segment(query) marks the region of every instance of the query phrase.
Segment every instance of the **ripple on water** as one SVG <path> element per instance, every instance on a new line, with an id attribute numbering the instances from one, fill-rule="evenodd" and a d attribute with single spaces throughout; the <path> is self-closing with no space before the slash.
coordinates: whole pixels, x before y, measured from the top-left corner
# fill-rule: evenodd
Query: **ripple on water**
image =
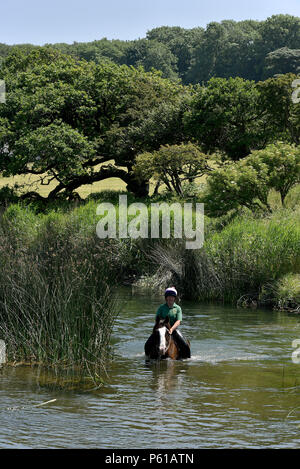
<path id="1" fill-rule="evenodd" d="M 299 318 L 259 311 L 244 311 L 216 306 L 207 307 L 190 302 L 187 307 L 183 303 L 184 321 L 181 332 L 191 341 L 192 351 L 191 359 L 176 362 L 169 360 L 158 363 L 145 363 L 144 344 L 152 327 L 151 311 L 155 311 L 159 300 L 146 297 L 149 316 L 138 313 L 145 310 L 145 297 L 137 295 L 128 302 L 117 321 L 113 341 L 116 354 L 113 362 L 108 367 L 108 382 L 96 392 L 66 392 L 43 387 L 32 370 L 2 370 L 0 385 L 1 421 L 0 447 L 5 448 L 152 448 L 258 448 L 279 447 L 298 448 L 300 411 L 299 404 L 299 366 L 292 363 L 290 356 L 292 352 L 291 340 L 297 337 Z M 5 408 L 46 401 L 54 398 L 58 399 L 55 404 L 38 409 L 29 408 L 11 412 Z"/>

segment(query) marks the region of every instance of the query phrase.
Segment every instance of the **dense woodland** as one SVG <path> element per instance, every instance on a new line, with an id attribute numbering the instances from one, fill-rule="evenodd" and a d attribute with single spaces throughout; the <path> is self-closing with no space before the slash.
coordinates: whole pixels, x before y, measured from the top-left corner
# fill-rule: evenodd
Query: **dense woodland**
<path id="1" fill-rule="evenodd" d="M 104 38 L 92 42 L 80 43 L 75 41 L 71 44 L 64 43 L 48 44 L 50 46 L 74 57 L 100 63 L 107 58 L 117 64 L 137 67 L 141 64 L 147 72 L 154 68 L 162 72 L 163 77 L 175 80 L 180 79 L 183 84 L 207 82 L 211 78 L 216 76 L 226 78 L 238 76 L 245 79 L 259 81 L 273 76 L 280 73 L 298 73 L 300 69 L 300 18 L 289 15 L 280 14 L 272 16 L 264 21 L 247 20 L 241 21 L 226 20 L 209 23 L 206 28 L 199 27 L 191 29 L 165 26 L 155 28 L 147 32 L 146 37 L 131 41 L 111 40 Z M 0 57 L 5 58 L 14 47 L 29 51 L 37 46 L 29 44 L 20 44 L 16 46 L 0 44 Z"/>

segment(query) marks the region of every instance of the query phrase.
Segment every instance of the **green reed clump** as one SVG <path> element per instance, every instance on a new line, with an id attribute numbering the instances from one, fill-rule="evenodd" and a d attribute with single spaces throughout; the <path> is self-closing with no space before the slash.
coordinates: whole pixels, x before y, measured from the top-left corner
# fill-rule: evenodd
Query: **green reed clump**
<path id="1" fill-rule="evenodd" d="M 116 313 L 111 291 L 118 280 L 125 254 L 124 249 L 117 240 L 100 240 L 96 235 L 95 226 L 88 217 L 74 211 L 67 214 L 52 212 L 48 214 L 36 214 L 30 209 L 18 206 L 11 206 L 0 219 L 0 337 L 7 343 L 8 361 L 37 362 L 48 365 L 59 365 L 79 367 L 86 370 L 102 371 L 110 352 L 110 337 Z"/>

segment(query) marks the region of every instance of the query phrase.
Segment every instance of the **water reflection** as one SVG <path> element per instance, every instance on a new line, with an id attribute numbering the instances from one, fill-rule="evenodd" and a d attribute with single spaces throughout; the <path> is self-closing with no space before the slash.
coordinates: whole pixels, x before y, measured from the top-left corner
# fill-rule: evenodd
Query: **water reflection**
<path id="1" fill-rule="evenodd" d="M 170 399 L 170 393 L 174 394 L 181 389 L 184 379 L 184 373 L 187 371 L 189 364 L 183 361 L 176 361 L 168 359 L 166 360 L 161 360 L 157 361 L 153 360 L 145 361 L 145 366 L 151 370 L 152 376 L 150 381 L 149 386 L 153 391 L 158 401 L 163 402 Z"/>

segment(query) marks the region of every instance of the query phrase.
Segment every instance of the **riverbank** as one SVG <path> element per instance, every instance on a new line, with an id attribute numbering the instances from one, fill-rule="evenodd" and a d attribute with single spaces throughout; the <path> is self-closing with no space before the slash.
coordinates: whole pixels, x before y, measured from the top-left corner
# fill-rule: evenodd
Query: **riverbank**
<path id="1" fill-rule="evenodd" d="M 95 233 L 100 216 L 96 214 L 99 202 L 110 202 L 118 210 L 119 195 L 125 193 L 111 191 L 101 193 L 82 203 L 60 203 L 42 210 L 40 206 L 11 204 L 3 213 L 0 222 L 2 242 L 1 255 L 11 268 L 20 268 L 11 258 L 23 259 L 27 256 L 38 271 L 46 274 L 47 282 L 64 273 L 58 282 L 57 292 L 61 283 L 67 288 L 74 273 L 80 285 L 105 285 L 108 289 L 122 283 L 132 284 L 160 291 L 168 283 L 175 283 L 183 297 L 188 299 L 205 300 L 249 306 L 257 305 L 296 310 L 300 303 L 300 210 L 296 200 L 299 191 L 295 191 L 295 195 L 288 208 L 276 207 L 276 196 L 273 201 L 274 209 L 272 214 L 255 214 L 245 210 L 234 217 L 212 218 L 204 217 L 204 246 L 200 249 L 186 249 L 186 240 L 172 237 L 174 217 L 171 216 L 171 239 L 134 239 L 130 238 L 100 239 Z M 179 201 L 171 195 L 136 199 L 128 193 L 128 204 L 143 201 L 150 211 L 150 204 L 166 201 L 170 203 Z M 28 280 L 29 290 L 34 276 L 30 274 Z M 135 216 L 129 215 L 128 222 Z M 104 288 L 97 288 L 98 294 Z"/>

